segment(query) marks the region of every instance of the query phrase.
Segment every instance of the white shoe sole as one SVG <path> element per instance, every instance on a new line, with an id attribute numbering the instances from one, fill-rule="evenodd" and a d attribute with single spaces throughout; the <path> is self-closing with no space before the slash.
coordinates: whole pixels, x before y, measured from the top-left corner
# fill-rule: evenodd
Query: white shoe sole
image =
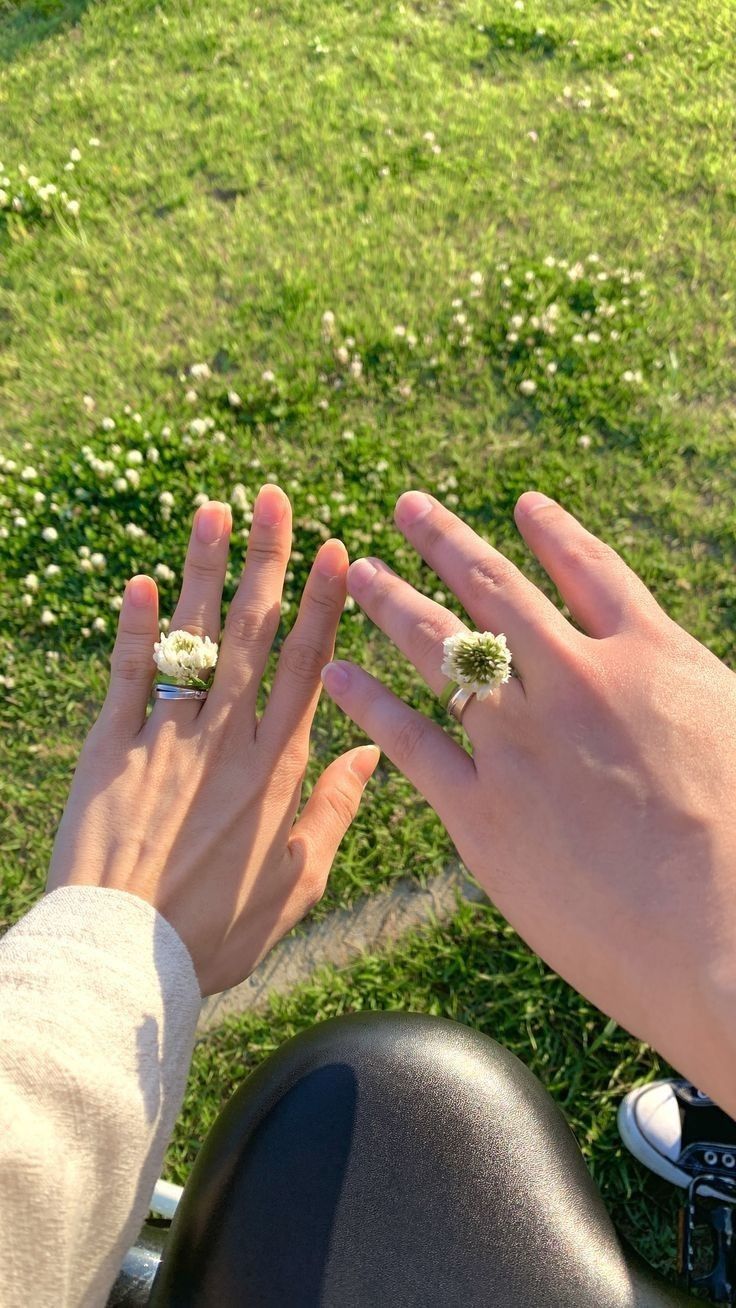
<path id="1" fill-rule="evenodd" d="M 651 1145 L 641 1131 L 636 1119 L 635 1109 L 639 1096 L 652 1087 L 650 1083 L 632 1091 L 622 1100 L 618 1108 L 617 1119 L 619 1133 L 626 1148 L 638 1161 L 658 1176 L 679 1188 L 687 1189 L 693 1178 Z M 701 1191 L 702 1196 L 721 1200 L 730 1198 L 709 1187 Z"/>

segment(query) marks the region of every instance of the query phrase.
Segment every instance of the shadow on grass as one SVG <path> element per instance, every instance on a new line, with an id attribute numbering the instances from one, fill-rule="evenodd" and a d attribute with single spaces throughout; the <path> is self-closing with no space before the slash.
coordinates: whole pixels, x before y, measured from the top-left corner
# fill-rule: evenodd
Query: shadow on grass
<path id="1" fill-rule="evenodd" d="M 74 28 L 89 5 L 90 0 L 0 0 L 0 65 L 9 63 L 32 46 L 69 28 Z"/>

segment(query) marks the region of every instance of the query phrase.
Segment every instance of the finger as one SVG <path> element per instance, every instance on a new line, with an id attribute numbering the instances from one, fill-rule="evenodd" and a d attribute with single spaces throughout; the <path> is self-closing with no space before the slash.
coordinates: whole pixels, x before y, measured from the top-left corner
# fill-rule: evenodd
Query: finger
<path id="1" fill-rule="evenodd" d="M 291 739 L 301 746 L 305 745 L 321 690 L 321 669 L 333 654 L 336 631 L 344 607 L 348 558 L 345 546 L 339 540 L 329 540 L 319 550 L 305 587 L 296 621 L 282 648 L 272 692 L 258 731 L 259 740 L 268 741 L 280 752 Z"/>
<path id="2" fill-rule="evenodd" d="M 279 626 L 283 585 L 291 547 L 291 509 L 288 498 L 279 487 L 269 484 L 261 488 L 255 503 L 243 575 L 228 612 L 216 676 L 206 707 L 208 714 L 235 709 L 254 724 L 257 694 L 271 647 Z"/>
<path id="3" fill-rule="evenodd" d="M 537 668 L 546 669 L 551 641 L 556 638 L 568 644 L 573 630 L 555 607 L 519 570 L 461 520 L 426 493 L 412 491 L 400 496 L 395 515 L 398 527 L 455 594 L 479 628 L 506 634 L 517 667 L 525 683 Z"/>
<path id="4" fill-rule="evenodd" d="M 158 635 L 158 595 L 155 583 L 149 576 L 137 575 L 127 583 L 120 612 L 116 639 L 112 654 L 110 683 L 102 713 L 116 718 L 121 729 L 133 735 L 140 730 L 144 722 L 154 674 L 153 647 Z"/>
<path id="5" fill-rule="evenodd" d="M 220 632 L 221 600 L 228 555 L 229 537 L 232 524 L 230 506 L 217 501 L 210 501 L 201 506 L 195 514 L 184 566 L 180 595 L 171 623 L 171 630 L 182 629 L 218 641 Z"/>
<path id="6" fill-rule="evenodd" d="M 656 608 L 656 602 L 644 584 L 613 549 L 590 533 L 569 513 L 554 501 L 538 492 L 526 492 L 518 501 L 515 512 L 516 523 L 523 537 L 555 584 L 575 619 L 590 636 L 598 638 L 606 637 L 634 624 L 644 611 L 649 612 Z"/>
<path id="7" fill-rule="evenodd" d="M 289 843 L 289 850 L 297 865 L 299 881 L 308 905 L 312 906 L 322 896 L 329 872 L 341 841 L 357 813 L 365 787 L 380 760 L 380 752 L 373 744 L 353 749 L 330 764 L 318 780 L 299 820 L 294 827 Z"/>
<path id="8" fill-rule="evenodd" d="M 232 518 L 229 506 L 218 501 L 210 501 L 199 507 L 195 514 L 183 570 L 180 596 L 170 624 L 170 631 L 185 630 L 217 641 L 219 637 L 222 593 L 227 563 Z M 199 715 L 202 705 L 199 701 L 164 702 L 157 699 L 154 705 L 152 728 L 173 718 L 177 723 L 190 722 Z"/>
<path id="9" fill-rule="evenodd" d="M 439 604 L 424 597 L 379 559 L 365 558 L 353 562 L 348 573 L 348 590 L 366 613 L 413 663 L 433 691 L 439 695 L 447 685 L 447 677 L 441 671 L 444 639 L 467 629 L 460 619 Z M 481 704 L 468 704 L 463 720 L 466 726 L 492 712 L 523 701 L 524 693 L 518 680 L 514 679 L 505 685 L 501 695 L 492 695 Z M 476 719 L 475 709 L 481 710 Z"/>
<path id="10" fill-rule="evenodd" d="M 467 803 L 476 775 L 473 759 L 436 724 L 408 706 L 373 677 L 358 666 L 341 661 L 326 665 L 322 673 L 323 684 L 333 700 L 353 719 L 420 791 L 440 816 L 458 802 Z"/>

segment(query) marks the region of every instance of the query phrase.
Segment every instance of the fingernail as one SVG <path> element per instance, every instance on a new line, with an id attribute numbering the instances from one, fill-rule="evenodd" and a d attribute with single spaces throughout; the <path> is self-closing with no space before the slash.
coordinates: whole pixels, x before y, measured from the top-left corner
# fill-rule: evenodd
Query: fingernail
<path id="1" fill-rule="evenodd" d="M 315 560 L 315 568 L 322 576 L 331 581 L 344 578 L 347 551 L 341 541 L 332 540 L 327 542 L 319 551 Z"/>
<path id="2" fill-rule="evenodd" d="M 348 588 L 351 594 L 359 594 L 365 590 L 376 575 L 377 570 L 370 558 L 361 558 L 352 563 L 348 572 Z"/>
<path id="3" fill-rule="evenodd" d="M 531 491 L 523 494 L 516 507 L 522 514 L 532 514 L 543 507 L 555 504 L 555 501 L 540 492 L 535 491 Z"/>
<path id="4" fill-rule="evenodd" d="M 395 519 L 401 527 L 411 526 L 429 513 L 433 506 L 433 501 L 426 493 L 415 491 L 411 491 L 403 494 L 397 502 L 395 513 Z"/>
<path id="5" fill-rule="evenodd" d="M 342 662 L 331 662 L 324 666 L 321 674 L 322 682 L 329 694 L 337 695 L 347 689 L 350 680 L 349 665 Z"/>
<path id="6" fill-rule="evenodd" d="M 219 540 L 229 528 L 230 518 L 229 508 L 221 502 L 211 501 L 199 508 L 196 517 L 196 537 L 203 544 L 213 544 Z"/>
<path id="7" fill-rule="evenodd" d="M 154 584 L 148 576 L 144 575 L 138 575 L 129 580 L 126 587 L 125 597 L 133 605 L 137 607 L 144 607 L 151 603 L 154 592 Z"/>
<path id="8" fill-rule="evenodd" d="M 284 516 L 286 505 L 285 496 L 279 488 L 272 485 L 262 487 L 257 497 L 254 508 L 254 521 L 258 526 L 273 527 L 279 524 Z"/>
<path id="9" fill-rule="evenodd" d="M 380 749 L 374 745 L 361 747 L 352 754 L 349 761 L 349 768 L 359 779 L 364 787 L 374 773 L 380 759 Z"/>

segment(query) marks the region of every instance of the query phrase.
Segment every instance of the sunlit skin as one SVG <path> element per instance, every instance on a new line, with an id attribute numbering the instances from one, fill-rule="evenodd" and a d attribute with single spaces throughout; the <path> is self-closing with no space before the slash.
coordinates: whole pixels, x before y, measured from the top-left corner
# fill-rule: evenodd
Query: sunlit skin
<path id="1" fill-rule="evenodd" d="M 255 701 L 279 621 L 283 583 L 291 547 L 291 509 L 286 495 L 276 486 L 266 486 L 257 499 L 242 580 L 229 609 L 213 684 L 206 702 L 157 703 L 146 717 L 154 673 L 153 648 L 159 634 L 156 583 L 149 577 L 135 576 L 126 588 L 113 655 L 109 690 L 103 709 L 85 744 L 55 845 L 47 890 L 69 884 L 89 884 L 127 891 L 153 904 L 173 925 L 189 949 L 204 996 L 231 987 L 246 978 L 270 947 L 321 897 L 339 842 L 354 816 L 380 753 L 373 745 L 357 747 L 335 760 L 322 774 L 297 821 L 311 725 L 320 692 L 320 668 L 330 656 L 345 598 L 346 550 L 339 540 L 327 541 L 319 551 L 305 588 L 297 619 L 282 649 L 273 688 L 260 720 Z M 230 507 L 213 501 L 197 509 L 185 565 L 181 593 L 171 625 L 217 640 L 231 524 Z"/>
<path id="2" fill-rule="evenodd" d="M 554 502 L 534 492 L 522 496 L 515 511 L 519 531 L 552 579 L 578 626 L 574 626 L 519 570 L 432 497 L 413 491 L 399 498 L 396 525 L 462 603 L 477 629 L 505 632 L 518 675 L 481 702 L 472 699 L 463 716 L 471 753 L 450 733 L 406 704 L 360 667 L 337 660 L 322 673 L 327 691 L 411 780 L 443 820 L 464 862 L 519 933 L 563 977 L 736 1115 L 736 1038 L 732 1029 L 736 985 L 736 820 L 732 790 L 736 769 L 736 675 L 664 613 L 645 586 L 618 555 Z M 348 592 L 411 660 L 438 696 L 447 682 L 441 670 L 443 640 L 463 628 L 460 619 L 413 589 L 378 559 L 360 559 L 350 566 Z"/>

